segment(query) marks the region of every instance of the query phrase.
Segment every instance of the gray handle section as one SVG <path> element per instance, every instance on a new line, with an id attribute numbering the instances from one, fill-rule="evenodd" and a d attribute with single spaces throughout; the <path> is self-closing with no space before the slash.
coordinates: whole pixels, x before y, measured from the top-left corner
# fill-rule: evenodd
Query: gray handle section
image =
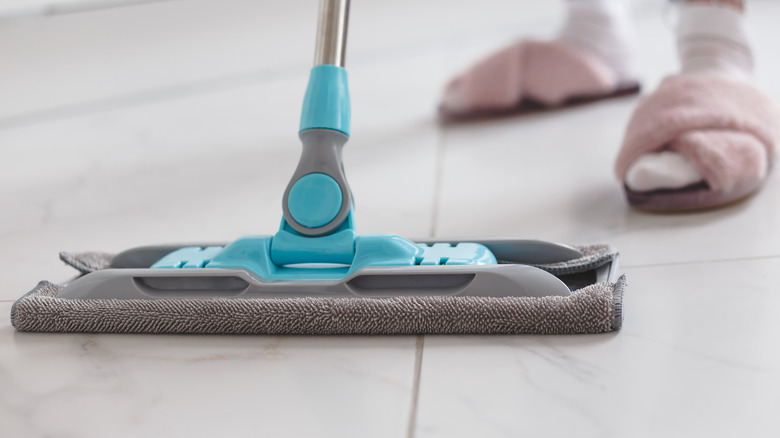
<path id="1" fill-rule="evenodd" d="M 322 0 L 320 5 L 317 36 L 315 50 L 315 56 L 314 65 L 335 65 L 344 68 L 345 62 L 346 42 L 348 21 L 349 5 L 349 0 Z"/>
<path id="2" fill-rule="evenodd" d="M 352 195 L 343 169 L 342 158 L 342 150 L 349 137 L 339 132 L 327 129 L 309 129 L 301 132 L 300 136 L 302 143 L 302 153 L 297 167 L 284 193 L 283 200 L 283 211 L 284 217 L 288 224 L 299 233 L 308 236 L 318 236 L 328 234 L 340 226 L 346 219 L 352 204 Z M 338 183 L 342 196 L 342 203 L 338 213 L 330 222 L 320 227 L 310 228 L 297 222 L 291 213 L 289 207 L 289 197 L 291 189 L 300 178 L 311 173 L 323 173 L 334 179 Z"/>
<path id="3" fill-rule="evenodd" d="M 356 297 L 383 298 L 414 296 L 529 297 L 570 296 L 569 288 L 558 278 L 542 270 L 527 265 L 485 265 L 481 266 L 386 267 L 361 269 L 351 277 L 338 282 L 309 280 L 268 281 L 257 277 L 247 271 L 239 269 L 111 269 L 94 272 L 74 280 L 63 289 L 58 298 L 67 299 L 117 299 L 121 300 L 234 298 L 243 299 L 271 298 L 334 297 L 352 298 Z"/>

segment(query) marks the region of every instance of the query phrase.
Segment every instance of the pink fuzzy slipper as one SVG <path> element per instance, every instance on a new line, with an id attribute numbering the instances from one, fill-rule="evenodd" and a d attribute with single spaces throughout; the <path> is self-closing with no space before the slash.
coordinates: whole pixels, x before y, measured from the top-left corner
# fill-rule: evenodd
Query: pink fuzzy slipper
<path id="1" fill-rule="evenodd" d="M 623 144 L 616 163 L 616 173 L 619 181 L 625 181 L 627 171 L 635 160 L 643 154 L 667 150 L 675 151 L 692 161 L 698 168 L 704 179 L 701 183 L 675 190 L 668 189 L 645 192 L 633 191 L 623 185 L 629 203 L 637 208 L 658 211 L 690 210 L 724 205 L 744 198 L 761 188 L 775 157 L 776 145 L 780 139 L 780 112 L 768 97 L 751 84 L 719 75 L 703 74 L 681 74 L 667 77 L 655 92 L 641 100 L 628 125 Z"/>
<path id="2" fill-rule="evenodd" d="M 480 61 L 463 74 L 455 78 L 447 85 L 439 111 L 444 120 L 451 121 L 471 119 L 557 107 L 623 95 L 637 93 L 640 89 L 638 82 L 620 83 L 612 70 L 597 58 L 561 41 L 542 42 L 522 40 Z"/>

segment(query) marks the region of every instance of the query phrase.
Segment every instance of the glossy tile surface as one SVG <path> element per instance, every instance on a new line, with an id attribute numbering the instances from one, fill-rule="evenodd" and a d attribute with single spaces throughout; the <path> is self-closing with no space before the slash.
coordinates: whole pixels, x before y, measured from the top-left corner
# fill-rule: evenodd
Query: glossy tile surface
<path id="1" fill-rule="evenodd" d="M 737 435 L 771 437 L 780 433 L 775 414 L 780 405 L 780 352 L 770 346 L 780 341 L 780 299 L 775 286 L 780 279 L 780 257 L 774 259 L 625 269 L 630 282 L 624 301 L 626 313 L 623 329 L 617 334 L 581 336 L 470 337 L 426 336 L 424 346 L 416 437 L 477 436 L 543 436 L 614 437 L 701 436 L 726 437 Z"/>
<path id="2" fill-rule="evenodd" d="M 16 333 L 5 320 L 0 323 L 0 386 L 0 420 L 5 437 L 76 436 L 82 437 L 187 436 L 254 436 L 272 432 L 277 436 L 372 436 L 393 437 L 405 434 L 414 371 L 415 339 L 410 337 L 344 337 L 336 338 L 224 336 L 52 335 Z M 3 303 L 0 308 L 7 315 L 11 304 Z"/>
<path id="3" fill-rule="evenodd" d="M 64 281 L 76 273 L 58 260 L 57 251 L 101 250 L 113 252 L 144 244 L 196 241 L 228 241 L 245 234 L 272 234 L 279 225 L 281 196 L 299 156 L 298 117 L 312 55 L 317 0 L 274 3 L 239 0 L 114 1 L 44 0 L 0 5 L 0 246 L 0 401 L 0 436 L 29 437 L 181 436 L 486 437 L 498 436 L 579 437 L 733 436 L 772 437 L 780 434 L 775 419 L 780 401 L 780 311 L 776 285 L 780 280 L 780 189 L 776 172 L 759 195 L 731 208 L 690 214 L 648 215 L 627 208 L 611 170 L 625 124 L 638 98 L 628 97 L 557 111 L 456 126 L 438 124 L 434 110 L 446 79 L 476 58 L 518 37 L 553 35 L 563 14 L 563 3 L 525 0 L 353 2 L 348 59 L 354 130 L 343 156 L 356 201 L 358 232 L 388 231 L 411 237 L 509 236 L 538 238 L 574 244 L 606 242 L 620 249 L 628 280 L 625 327 L 618 333 L 594 336 L 277 337 L 53 335 L 15 333 L 8 318 L 12 302 L 41 280 Z M 674 40 L 663 19 L 663 1 L 637 0 L 635 4 L 637 63 L 646 92 L 676 68 Z M 747 16 L 757 58 L 757 83 L 780 102 L 780 62 L 774 54 L 780 3 L 770 0 L 750 0 Z"/>

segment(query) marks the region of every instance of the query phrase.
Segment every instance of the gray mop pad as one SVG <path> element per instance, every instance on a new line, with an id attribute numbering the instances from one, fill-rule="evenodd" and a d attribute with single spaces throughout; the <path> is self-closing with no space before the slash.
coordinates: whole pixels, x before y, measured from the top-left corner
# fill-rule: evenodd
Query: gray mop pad
<path id="1" fill-rule="evenodd" d="M 243 334 L 361 335 L 368 334 L 547 334 L 602 333 L 620 329 L 623 320 L 622 297 L 626 279 L 623 275 L 616 283 L 604 282 L 589 285 L 575 291 L 570 296 L 526 297 L 464 297 L 442 296 L 377 298 L 336 298 L 232 299 L 228 298 L 131 300 L 97 299 L 63 299 L 57 297 L 63 286 L 44 281 L 14 304 L 11 311 L 11 321 L 16 330 L 36 332 Z M 605 246 L 597 245 L 577 248 L 586 255 L 578 259 L 556 264 L 536 266 L 557 275 L 574 274 L 587 271 L 611 262 L 617 255 Z M 108 268 L 113 255 L 101 253 L 63 253 L 60 258 L 83 273 Z"/>

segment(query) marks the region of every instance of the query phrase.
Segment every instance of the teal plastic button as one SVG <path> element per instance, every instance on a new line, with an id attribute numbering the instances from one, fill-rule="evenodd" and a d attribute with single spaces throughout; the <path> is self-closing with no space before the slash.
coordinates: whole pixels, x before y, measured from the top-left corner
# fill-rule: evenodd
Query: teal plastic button
<path id="1" fill-rule="evenodd" d="M 288 196 L 288 209 L 293 218 L 300 224 L 309 228 L 316 228 L 326 225 L 336 217 L 341 209 L 343 199 L 341 189 L 336 181 L 328 175 L 321 173 L 311 173 L 300 178 L 291 189 Z"/>

